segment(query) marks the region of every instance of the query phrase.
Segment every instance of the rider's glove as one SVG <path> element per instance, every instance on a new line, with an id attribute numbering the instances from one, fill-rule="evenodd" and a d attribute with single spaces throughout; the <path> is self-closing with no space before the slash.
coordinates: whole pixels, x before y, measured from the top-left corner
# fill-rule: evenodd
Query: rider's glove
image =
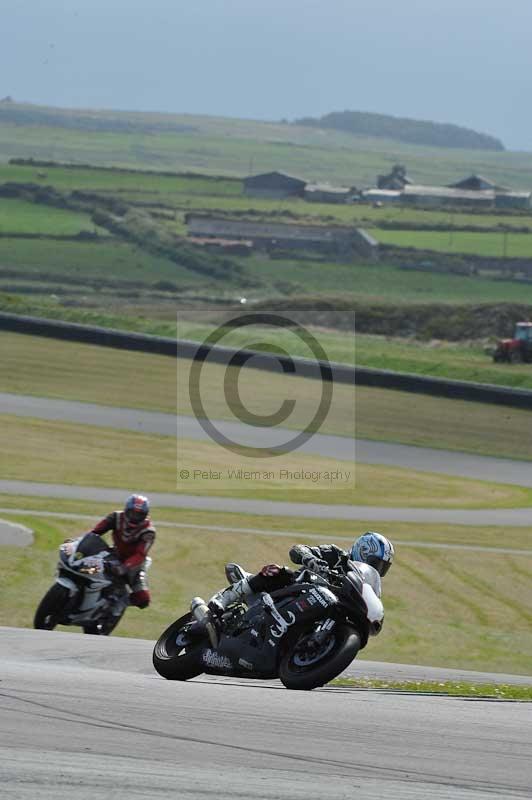
<path id="1" fill-rule="evenodd" d="M 308 569 L 313 572 L 319 575 L 324 577 L 328 575 L 329 570 L 329 566 L 325 560 L 317 558 L 314 556 L 308 556 L 302 560 L 303 565 Z"/>

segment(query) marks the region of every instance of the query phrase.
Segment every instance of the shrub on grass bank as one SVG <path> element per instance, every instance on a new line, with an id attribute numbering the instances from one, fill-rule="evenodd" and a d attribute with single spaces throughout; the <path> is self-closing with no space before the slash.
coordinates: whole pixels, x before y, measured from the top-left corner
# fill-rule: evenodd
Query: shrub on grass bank
<path id="1" fill-rule="evenodd" d="M 415 337 L 421 339 L 443 339 L 453 341 L 506 336 L 511 335 L 516 321 L 532 319 L 532 305 L 515 303 L 457 304 L 452 305 L 443 303 L 398 305 L 389 303 L 373 304 L 347 299 L 341 296 L 324 298 L 319 296 L 291 296 L 288 300 L 261 301 L 253 305 L 254 310 L 270 310 L 279 313 L 285 312 L 288 317 L 302 324 L 309 324 L 342 330 L 401 337 Z"/>
<path id="2" fill-rule="evenodd" d="M 193 247 L 164 227 L 158 224 L 150 215 L 138 210 L 128 210 L 124 217 L 119 217 L 98 208 L 92 215 L 93 222 L 119 236 L 133 242 L 149 252 L 163 256 L 193 272 L 220 280 L 230 280 L 242 286 L 252 285 L 249 278 L 245 277 L 242 267 L 229 259 L 220 257 Z"/>

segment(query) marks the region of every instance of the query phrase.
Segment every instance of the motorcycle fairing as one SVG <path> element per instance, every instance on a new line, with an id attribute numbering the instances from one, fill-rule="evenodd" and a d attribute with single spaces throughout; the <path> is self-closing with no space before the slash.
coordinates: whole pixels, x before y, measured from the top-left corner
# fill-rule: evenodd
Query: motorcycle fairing
<path id="1" fill-rule="evenodd" d="M 109 601 L 105 594 L 105 590 L 110 590 L 113 586 L 113 581 L 104 573 L 104 561 L 109 552 L 108 547 L 103 539 L 95 534 L 89 533 L 71 542 L 67 542 L 60 549 L 60 560 L 58 566 L 58 576 L 55 581 L 68 589 L 70 594 L 70 600 L 64 610 L 59 624 L 81 624 L 93 621 L 100 616 L 101 609 L 107 605 Z M 125 590 L 124 608 L 127 604 L 127 590 Z M 80 571 L 83 569 L 91 569 L 90 573 Z"/>
<path id="2" fill-rule="evenodd" d="M 215 650 L 211 647 L 206 647 L 201 655 L 206 674 L 222 674 L 243 677 L 253 672 L 262 677 L 278 677 L 278 663 L 286 635 L 292 627 L 314 622 L 323 617 L 325 610 L 333 607 L 337 601 L 333 593 L 325 587 L 308 584 L 299 584 L 261 595 L 261 600 L 252 605 L 242 617 L 236 630 L 231 633 L 222 633 L 219 644 Z"/>

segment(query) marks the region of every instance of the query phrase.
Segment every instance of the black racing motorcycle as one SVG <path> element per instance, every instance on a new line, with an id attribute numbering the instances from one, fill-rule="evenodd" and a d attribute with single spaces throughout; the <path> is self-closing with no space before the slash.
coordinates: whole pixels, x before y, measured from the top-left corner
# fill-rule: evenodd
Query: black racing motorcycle
<path id="1" fill-rule="evenodd" d="M 216 624 L 204 601 L 195 597 L 191 605 L 192 611 L 179 618 L 166 629 L 155 644 L 152 663 L 159 674 L 169 680 L 188 680 L 203 673 L 243 678 L 264 679 L 280 678 L 285 687 L 291 689 L 310 690 L 328 683 L 344 670 L 367 643 L 369 635 L 378 633 L 382 625 L 383 607 L 376 590 L 354 562 L 349 562 L 345 573 L 330 571 L 326 579 L 303 569 L 290 586 L 269 593 L 263 593 L 247 599 L 248 606 L 238 603 L 231 605 Z M 246 575 L 238 565 L 231 564 L 225 569 L 232 579 Z"/>
<path id="2" fill-rule="evenodd" d="M 119 622 L 129 604 L 129 592 L 125 580 L 110 574 L 110 567 L 116 563 L 116 559 L 103 539 L 97 534 L 87 533 L 74 540 L 69 540 L 60 545 L 56 581 L 41 600 L 34 617 L 34 627 L 38 629 L 53 630 L 57 625 L 74 625 L 81 626 L 85 634 L 109 635 Z"/>

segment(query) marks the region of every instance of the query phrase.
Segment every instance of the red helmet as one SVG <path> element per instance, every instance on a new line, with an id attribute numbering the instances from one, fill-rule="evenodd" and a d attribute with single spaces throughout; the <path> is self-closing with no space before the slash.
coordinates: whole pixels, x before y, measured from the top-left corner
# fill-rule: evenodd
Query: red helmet
<path id="1" fill-rule="evenodd" d="M 124 514 L 127 528 L 132 529 L 137 528 L 148 516 L 150 508 L 149 501 L 145 496 L 134 494 L 129 497 L 126 501 L 124 509 Z"/>

